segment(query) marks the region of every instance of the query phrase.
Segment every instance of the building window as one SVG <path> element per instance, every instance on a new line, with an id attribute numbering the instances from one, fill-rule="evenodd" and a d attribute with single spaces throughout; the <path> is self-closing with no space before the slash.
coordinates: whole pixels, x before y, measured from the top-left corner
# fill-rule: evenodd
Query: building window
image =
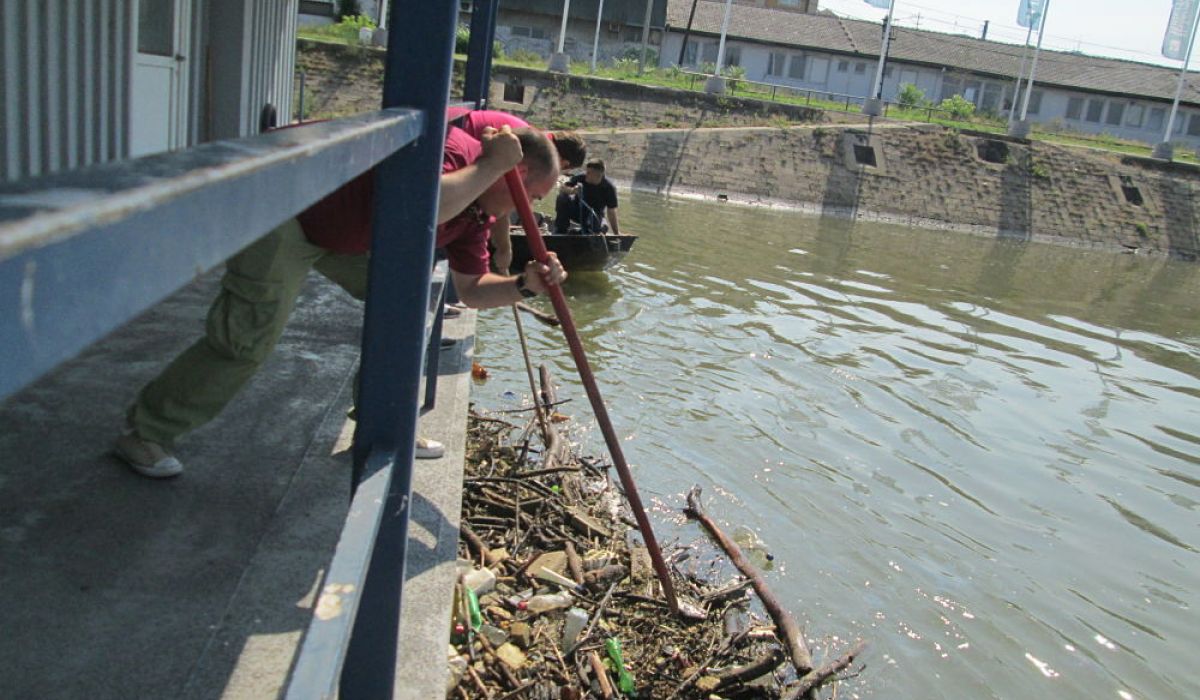
<path id="1" fill-rule="evenodd" d="M 1043 93 L 1039 90 L 1033 90 L 1030 95 L 1029 104 L 1027 110 L 1029 114 L 1039 114 Z"/>
<path id="2" fill-rule="evenodd" d="M 1143 105 L 1135 103 L 1130 103 L 1126 111 L 1126 125 L 1137 128 L 1142 126 L 1144 119 L 1145 109 Z"/>
<path id="3" fill-rule="evenodd" d="M 1092 99 L 1088 100 L 1086 113 L 1084 119 L 1088 122 L 1099 123 L 1103 115 L 1105 101 L 1101 99 Z"/>
<path id="4" fill-rule="evenodd" d="M 772 52 L 768 54 L 768 64 L 766 74 L 769 76 L 783 76 L 786 64 L 786 54 L 779 52 Z"/>
<path id="5" fill-rule="evenodd" d="M 836 69 L 838 73 L 839 72 L 844 73 L 848 71 L 849 67 L 849 61 L 838 61 Z"/>
<path id="6" fill-rule="evenodd" d="M 884 79 L 890 79 L 893 74 L 893 67 L 890 65 L 886 65 L 884 71 Z"/>
<path id="7" fill-rule="evenodd" d="M 698 45 L 694 42 L 689 42 L 684 49 L 684 57 L 683 64 L 689 66 L 695 66 L 697 62 Z"/>
<path id="8" fill-rule="evenodd" d="M 995 83 L 984 83 L 983 88 L 982 97 L 979 106 L 982 111 L 992 113 L 997 112 L 1001 98 L 1002 93 L 1002 89 L 1000 85 Z"/>
<path id="9" fill-rule="evenodd" d="M 1200 136 L 1200 114 L 1191 114 L 1187 121 L 1188 122 L 1187 129 L 1187 134 L 1190 136 Z"/>
<path id="10" fill-rule="evenodd" d="M 806 56 L 802 54 L 791 55 L 788 76 L 789 77 L 796 80 L 805 80 L 807 64 Z"/>
<path id="11" fill-rule="evenodd" d="M 521 26 L 512 26 L 510 29 L 510 35 L 514 37 L 518 37 L 538 39 L 544 39 L 547 37 L 545 28 Z"/>
<path id="12" fill-rule="evenodd" d="M 1082 115 L 1084 100 L 1078 97 L 1070 97 L 1068 101 L 1065 117 L 1071 120 L 1079 120 Z"/>
<path id="13" fill-rule="evenodd" d="M 948 77 L 943 79 L 941 91 L 940 100 L 945 100 L 961 93 L 962 85 L 960 79 Z"/>
<path id="14" fill-rule="evenodd" d="M 727 44 L 724 59 L 724 67 L 739 66 L 740 64 L 740 46 L 728 46 Z"/>
<path id="15" fill-rule="evenodd" d="M 1124 113 L 1125 103 L 1113 100 L 1109 102 L 1106 120 L 1106 124 L 1114 126 L 1120 126 L 1124 117 Z"/>
<path id="16" fill-rule="evenodd" d="M 638 28 L 627 28 L 625 32 L 624 41 L 627 43 L 640 43 L 642 31 Z"/>
<path id="17" fill-rule="evenodd" d="M 866 68 L 866 64 L 862 62 L 855 63 L 855 74 L 865 74 Z"/>
<path id="18" fill-rule="evenodd" d="M 716 64 L 718 49 L 718 44 L 714 42 L 704 43 L 701 54 L 701 59 L 703 63 Z"/>
<path id="19" fill-rule="evenodd" d="M 1159 131 L 1163 129 L 1165 117 L 1165 109 L 1160 107 L 1156 107 L 1150 109 L 1146 126 L 1147 129 L 1154 131 Z"/>

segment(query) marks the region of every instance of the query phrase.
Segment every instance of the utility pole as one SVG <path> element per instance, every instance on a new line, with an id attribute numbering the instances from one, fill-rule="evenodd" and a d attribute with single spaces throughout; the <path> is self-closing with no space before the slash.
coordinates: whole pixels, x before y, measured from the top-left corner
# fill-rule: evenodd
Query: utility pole
<path id="1" fill-rule="evenodd" d="M 885 20 L 879 61 L 873 86 L 868 96 L 864 101 L 862 113 L 870 117 L 874 117 L 883 115 L 882 94 L 882 84 L 884 69 L 884 65 L 890 42 L 895 4 L 895 0 L 891 0 L 888 4 L 888 13 Z M 869 4 L 880 8 L 880 0 L 868 0 Z"/>
<path id="2" fill-rule="evenodd" d="M 986 41 L 990 22 L 990 20 L 985 20 L 982 30 L 981 39 L 982 40 Z"/>
<path id="3" fill-rule="evenodd" d="M 724 56 L 727 33 L 731 15 L 732 0 L 727 0 L 718 49 L 717 62 L 713 74 L 706 82 L 706 92 L 716 94 L 723 94 L 725 85 L 721 74 L 723 67 Z"/>
<path id="4" fill-rule="evenodd" d="M 598 43 L 604 4 L 604 0 L 600 0 L 597 14 L 595 32 L 591 60 L 591 73 L 595 73 L 596 69 L 598 49 Z"/>
<path id="5" fill-rule="evenodd" d="M 558 40 L 557 51 L 551 56 L 548 67 L 548 71 L 562 73 L 569 73 L 570 60 L 564 51 L 569 12 L 570 4 L 570 0 L 564 0 L 562 18 Z"/>
<path id="6" fill-rule="evenodd" d="M 646 11 L 644 17 L 642 36 L 642 48 L 639 62 L 638 75 L 643 74 L 647 56 L 650 24 L 654 0 L 646 0 Z"/>
<path id="7" fill-rule="evenodd" d="M 693 0 L 692 6 L 689 15 L 688 21 L 684 33 L 677 65 L 683 66 L 684 62 L 685 53 L 697 6 L 699 0 Z"/>

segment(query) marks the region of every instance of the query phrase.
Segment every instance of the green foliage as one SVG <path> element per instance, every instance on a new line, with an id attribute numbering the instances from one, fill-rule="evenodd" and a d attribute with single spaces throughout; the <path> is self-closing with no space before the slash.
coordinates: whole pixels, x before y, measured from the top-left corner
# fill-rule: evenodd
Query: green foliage
<path id="1" fill-rule="evenodd" d="M 1135 228 L 1139 236 L 1145 238 L 1149 236 L 1149 228 L 1147 223 L 1142 222 L 1135 223 Z"/>
<path id="2" fill-rule="evenodd" d="M 741 79 L 745 79 L 746 72 L 743 66 L 727 66 L 724 72 L 728 80 L 727 86 L 731 93 L 735 91 L 741 86 Z"/>
<path id="3" fill-rule="evenodd" d="M 461 24 L 457 26 L 455 34 L 455 53 L 465 55 L 468 51 L 470 36 L 469 27 Z"/>
<path id="4" fill-rule="evenodd" d="M 961 120 L 967 120 L 971 118 L 975 111 L 975 105 L 971 102 L 967 100 L 961 95 L 955 95 L 940 102 L 939 108 L 949 113 L 953 118 Z"/>
<path id="5" fill-rule="evenodd" d="M 360 14 L 343 16 L 338 25 L 347 28 L 352 29 L 357 33 L 358 30 L 363 28 L 374 29 L 377 27 L 373 20 L 368 16 Z"/>
<path id="6" fill-rule="evenodd" d="M 359 30 L 363 28 L 376 29 L 374 22 L 368 17 L 364 15 L 351 15 L 343 18 L 337 24 L 323 25 L 311 25 L 298 28 L 299 37 L 334 42 L 353 46 L 357 46 L 359 42 Z"/>
<path id="7" fill-rule="evenodd" d="M 1030 174 L 1037 179 L 1048 180 L 1050 177 L 1050 173 L 1044 164 L 1040 163 L 1032 163 L 1029 169 Z"/>
<path id="8" fill-rule="evenodd" d="M 898 103 L 903 107 L 908 108 L 914 108 L 921 107 L 927 104 L 925 97 L 924 92 L 914 84 L 910 83 L 905 83 L 901 85 L 897 98 Z"/>
<path id="9" fill-rule="evenodd" d="M 515 63 L 529 66 L 544 67 L 546 63 L 546 59 L 539 54 L 531 50 L 519 48 L 506 55 L 507 60 Z M 493 48 L 493 54 L 497 53 Z"/>
<path id="10" fill-rule="evenodd" d="M 342 19 L 356 16 L 363 14 L 358 0 L 338 0 L 337 5 L 337 16 Z"/>

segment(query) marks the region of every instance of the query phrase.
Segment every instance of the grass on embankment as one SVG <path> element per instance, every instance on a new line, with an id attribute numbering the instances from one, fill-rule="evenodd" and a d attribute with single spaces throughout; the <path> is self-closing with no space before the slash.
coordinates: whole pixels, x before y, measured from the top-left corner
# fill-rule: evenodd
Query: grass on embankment
<path id="1" fill-rule="evenodd" d="M 638 60 L 631 58 L 623 58 L 598 66 L 593 74 L 588 62 L 572 62 L 571 70 L 572 75 L 587 75 L 645 85 L 701 92 L 704 87 L 702 76 L 674 68 L 650 68 L 638 74 Z M 1035 124 L 1029 138 L 1063 145 L 1091 148 L 1127 155 L 1150 157 L 1153 147 L 1141 142 L 1121 139 L 1105 134 L 1086 134 L 1050 124 Z M 784 87 L 771 88 L 762 84 L 730 79 L 730 95 L 810 107 L 824 111 L 858 113 L 862 108 L 855 103 L 822 99 L 809 91 L 799 91 Z M 950 128 L 965 129 L 1000 134 L 1008 132 L 1006 119 L 978 114 L 965 119 L 954 119 L 927 108 L 904 108 L 890 105 L 885 118 L 893 120 L 934 123 Z M 345 21 L 339 24 L 300 27 L 298 33 L 300 38 L 358 46 L 359 23 Z M 498 50 L 493 57 L 494 65 L 544 69 L 547 60 L 536 54 L 528 51 L 518 51 L 509 56 Z M 1192 151 L 1179 148 L 1174 157 L 1177 161 L 1196 163 L 1200 161 Z M 457 58 L 465 60 L 465 54 L 456 54 Z"/>

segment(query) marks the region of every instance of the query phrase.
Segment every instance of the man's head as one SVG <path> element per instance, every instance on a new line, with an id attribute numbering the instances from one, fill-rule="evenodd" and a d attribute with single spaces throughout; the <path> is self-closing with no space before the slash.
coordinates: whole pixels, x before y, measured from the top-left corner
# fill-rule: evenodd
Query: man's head
<path id="1" fill-rule="evenodd" d="M 549 138 L 542 132 L 530 127 L 523 127 L 512 130 L 520 141 L 523 157 L 516 167 L 521 176 L 529 197 L 533 200 L 541 199 L 555 187 L 559 173 L 558 155 Z M 514 205 L 509 195 L 506 181 L 501 177 L 478 198 L 479 203 L 488 214 L 499 217 L 507 214 L 513 210 Z"/>
<path id="2" fill-rule="evenodd" d="M 553 136 L 553 144 L 559 156 L 560 166 L 563 171 L 579 169 L 584 163 L 587 152 L 587 147 L 583 138 L 573 131 L 554 131 Z"/>
<path id="3" fill-rule="evenodd" d="M 603 159 L 595 158 L 587 161 L 586 166 L 585 178 L 588 183 L 594 185 L 599 184 L 603 179 L 605 175 L 605 165 Z"/>

